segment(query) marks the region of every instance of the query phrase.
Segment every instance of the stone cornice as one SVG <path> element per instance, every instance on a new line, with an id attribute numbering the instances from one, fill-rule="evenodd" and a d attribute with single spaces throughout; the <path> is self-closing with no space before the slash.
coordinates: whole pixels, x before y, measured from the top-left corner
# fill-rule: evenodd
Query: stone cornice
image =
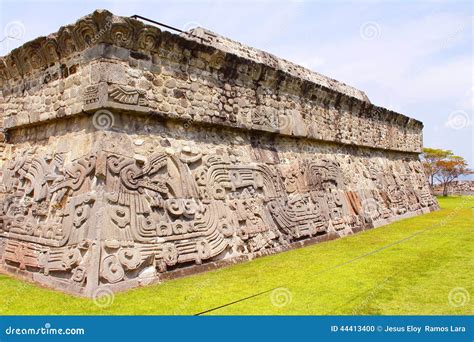
<path id="1" fill-rule="evenodd" d="M 253 70 L 250 75 L 255 81 L 270 87 L 275 86 L 289 88 L 299 94 L 311 98 L 317 93 L 325 93 L 324 98 L 336 107 L 345 105 L 349 107 L 358 106 L 365 108 L 363 112 L 377 120 L 387 121 L 408 128 L 421 130 L 424 126 L 421 122 L 403 115 L 361 100 L 316 83 L 296 77 L 267 65 L 255 62 L 197 41 L 195 37 L 191 39 L 165 31 L 130 18 L 116 16 L 105 10 L 98 10 L 93 13 L 80 19 L 74 24 L 61 27 L 59 31 L 46 37 L 40 37 L 23 45 L 4 57 L 0 58 L 0 85 L 7 86 L 7 82 L 11 80 L 17 80 L 62 62 L 77 55 L 88 48 L 101 43 L 109 44 L 149 54 L 160 52 L 160 57 L 164 52 L 169 51 L 167 58 L 176 59 L 181 62 L 189 57 L 202 58 L 205 62 L 228 78 L 234 77 L 239 65 L 249 65 L 249 69 Z M 180 55 L 173 55 L 172 51 L 177 48 L 184 53 Z"/>
<path id="2" fill-rule="evenodd" d="M 80 19 L 74 24 L 61 27 L 59 31 L 44 37 L 39 37 L 15 49 L 7 55 L 0 58 L 0 78 L 2 82 L 27 76 L 36 70 L 44 70 L 52 66 L 80 53 L 90 47 L 102 43 L 111 44 L 137 51 L 141 50 L 152 51 L 160 46 L 161 36 L 170 34 L 167 32 L 163 32 L 157 28 L 129 18 L 116 16 L 105 10 L 98 10 L 93 13 Z"/>

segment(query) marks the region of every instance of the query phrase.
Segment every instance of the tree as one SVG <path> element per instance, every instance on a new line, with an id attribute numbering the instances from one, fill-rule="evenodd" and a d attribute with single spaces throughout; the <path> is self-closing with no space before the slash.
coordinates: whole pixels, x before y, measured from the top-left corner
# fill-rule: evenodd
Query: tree
<path id="1" fill-rule="evenodd" d="M 448 195 L 448 186 L 461 175 L 468 175 L 473 173 L 469 168 L 466 160 L 459 156 L 454 155 L 452 151 L 448 150 L 425 148 L 423 151 L 422 159 L 425 172 L 429 179 L 430 186 L 433 187 L 436 179 L 443 187 L 443 197 Z"/>
<path id="2" fill-rule="evenodd" d="M 433 190 L 435 180 L 435 176 L 440 172 L 438 162 L 443 160 L 453 155 L 453 152 L 449 150 L 436 149 L 430 148 L 423 148 L 422 160 L 425 172 L 428 178 L 430 186 Z"/>
<path id="3" fill-rule="evenodd" d="M 459 156 L 452 155 L 444 160 L 437 161 L 437 166 L 439 169 L 439 171 L 435 177 L 443 186 L 443 196 L 448 196 L 448 186 L 461 175 L 467 175 L 473 173 L 468 167 L 468 165 L 465 159 Z"/>

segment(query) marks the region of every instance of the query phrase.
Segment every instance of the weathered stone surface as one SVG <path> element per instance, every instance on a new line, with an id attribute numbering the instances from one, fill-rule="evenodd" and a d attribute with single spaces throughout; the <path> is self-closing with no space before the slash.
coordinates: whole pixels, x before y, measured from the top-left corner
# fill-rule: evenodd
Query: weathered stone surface
<path id="1" fill-rule="evenodd" d="M 311 243 L 343 236 L 403 218 L 428 212 L 438 207 L 431 195 L 418 158 L 422 145 L 422 123 L 371 104 L 363 92 L 201 29 L 193 31 L 193 36 L 171 34 L 128 18 L 116 17 L 105 11 L 99 11 L 47 37 L 28 43 L 0 60 L 0 75 L 3 97 L 0 104 L 3 127 L 0 144 L 1 187 L 0 192 L 0 250 L 1 270 L 67 291 L 92 297 L 104 285 L 116 290 L 144 285 Z"/>

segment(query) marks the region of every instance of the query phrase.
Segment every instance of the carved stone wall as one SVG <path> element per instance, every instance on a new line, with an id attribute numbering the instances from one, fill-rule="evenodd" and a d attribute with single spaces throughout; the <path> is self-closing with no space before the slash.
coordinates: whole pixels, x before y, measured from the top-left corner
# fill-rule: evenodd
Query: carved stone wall
<path id="1" fill-rule="evenodd" d="M 302 68 L 283 63 L 276 65 L 274 59 L 251 50 L 248 57 L 233 54 L 234 41 L 226 51 L 211 39 L 176 36 L 127 18 L 115 17 L 101 10 L 56 34 L 27 44 L 1 60 L 2 92 L 1 111 L 5 129 L 5 143 L 1 145 L 0 234 L 1 270 L 76 294 L 93 296 L 106 286 L 115 291 L 151 283 L 349 234 L 436 209 L 438 205 L 431 195 L 417 154 L 421 147 L 421 122 L 371 105 L 363 92 L 316 74 L 300 75 Z"/>

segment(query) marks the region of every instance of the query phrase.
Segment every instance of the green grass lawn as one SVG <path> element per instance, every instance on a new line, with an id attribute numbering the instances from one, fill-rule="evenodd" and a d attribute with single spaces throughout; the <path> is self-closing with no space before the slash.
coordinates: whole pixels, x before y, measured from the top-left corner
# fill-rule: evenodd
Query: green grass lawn
<path id="1" fill-rule="evenodd" d="M 116 294 L 113 303 L 106 307 L 98 307 L 92 300 L 71 296 L 0 275 L 0 314 L 61 314 L 122 314 L 127 315 L 160 314 L 172 315 L 183 314 L 195 314 L 239 300 L 275 288 L 279 288 L 208 313 L 222 315 L 367 315 L 401 315 L 405 314 L 422 315 L 443 315 L 474 314 L 474 230 L 473 217 L 474 197 L 461 197 L 439 198 L 442 210 L 360 233 L 352 236 L 258 259 L 253 261 L 165 283 Z M 448 299 L 450 292 L 453 297 L 452 306 Z"/>

